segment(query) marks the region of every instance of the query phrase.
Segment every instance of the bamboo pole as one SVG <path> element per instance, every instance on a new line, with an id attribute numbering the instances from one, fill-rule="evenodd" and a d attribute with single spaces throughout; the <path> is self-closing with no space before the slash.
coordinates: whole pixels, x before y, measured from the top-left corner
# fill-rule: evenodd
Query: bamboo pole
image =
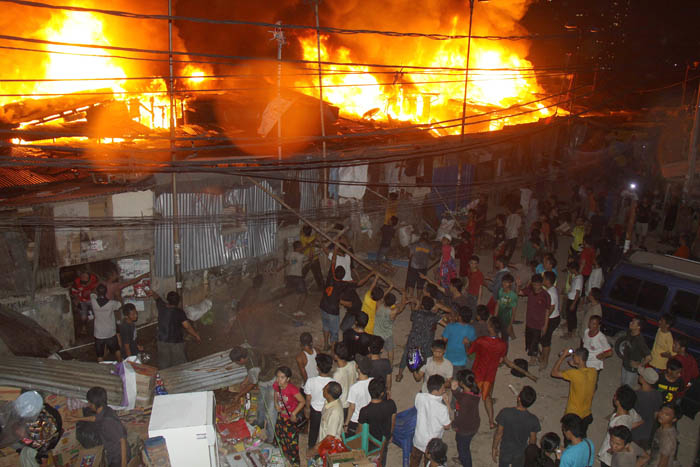
<path id="1" fill-rule="evenodd" d="M 504 357 L 503 361 L 507 366 L 516 371 L 529 378 L 535 382 L 537 382 L 538 378 L 528 371 L 521 368 L 508 359 Z"/>
<path id="2" fill-rule="evenodd" d="M 407 296 L 405 290 L 396 286 L 391 279 L 378 271 L 363 260 L 354 255 L 349 249 L 345 247 L 326 233 L 317 225 L 303 216 L 273 192 L 249 176 L 244 177 L 267 194 L 282 206 L 296 215 L 301 220 L 338 248 L 375 275 L 383 281 L 390 287 L 400 293 Z"/>

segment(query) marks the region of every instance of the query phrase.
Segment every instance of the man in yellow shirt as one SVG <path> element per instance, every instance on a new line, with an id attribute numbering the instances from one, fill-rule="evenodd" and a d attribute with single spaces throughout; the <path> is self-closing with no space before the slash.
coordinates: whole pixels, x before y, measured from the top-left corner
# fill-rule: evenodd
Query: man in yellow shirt
<path id="1" fill-rule="evenodd" d="M 316 283 L 319 290 L 324 290 L 325 286 L 325 283 L 321 269 L 318 252 L 316 246 L 317 238 L 312 228 L 308 225 L 304 225 L 301 230 L 300 235 L 300 239 L 302 246 L 302 252 L 306 257 L 306 262 L 302 269 L 302 277 L 305 278 L 309 271 L 311 271 L 314 277 Z"/>
<path id="2" fill-rule="evenodd" d="M 658 370 L 665 370 L 668 359 L 673 356 L 673 337 L 671 331 L 671 327 L 675 321 L 671 314 L 664 314 L 659 320 L 659 328 L 656 335 L 651 353 L 651 358 L 650 365 Z"/>
<path id="3" fill-rule="evenodd" d="M 578 415 L 582 420 L 583 437 L 585 437 L 588 427 L 592 422 L 593 418 L 591 408 L 594 394 L 596 389 L 597 377 L 597 371 L 593 368 L 588 368 L 586 365 L 589 351 L 582 347 L 575 350 L 570 348 L 562 352 L 559 358 L 552 369 L 551 376 L 569 381 L 570 385 L 568 399 L 565 414 L 572 413 Z M 561 372 L 560 368 L 565 359 L 570 357 L 569 364 L 572 368 Z"/>
<path id="4" fill-rule="evenodd" d="M 374 326 L 376 313 L 377 301 L 382 299 L 384 295 L 384 290 L 380 287 L 376 286 L 379 278 L 375 275 L 372 283 L 363 298 L 362 309 L 360 310 L 368 315 L 368 323 L 364 329 L 365 332 L 369 334 L 374 334 Z"/>

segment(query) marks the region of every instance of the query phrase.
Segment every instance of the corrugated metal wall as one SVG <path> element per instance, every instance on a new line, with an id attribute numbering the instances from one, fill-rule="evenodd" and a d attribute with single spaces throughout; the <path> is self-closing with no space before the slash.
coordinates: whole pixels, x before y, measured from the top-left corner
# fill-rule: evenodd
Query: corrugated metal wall
<path id="1" fill-rule="evenodd" d="M 182 270 L 186 272 L 201 270 L 234 263 L 249 258 L 260 257 L 273 253 L 276 247 L 277 223 L 277 203 L 268 195 L 257 187 L 250 187 L 231 190 L 222 195 L 198 193 L 178 193 L 178 207 L 180 217 L 184 217 L 179 229 L 181 246 Z M 159 277 L 174 276 L 173 234 L 171 225 L 166 223 L 155 227 L 155 274 Z M 222 234 L 221 223 L 224 206 L 245 205 L 246 231 Z M 165 217 L 172 217 L 172 193 L 163 193 L 156 198 L 155 211 Z"/>
<path id="2" fill-rule="evenodd" d="M 318 196 L 317 189 L 319 187 L 318 183 L 313 183 L 319 179 L 320 170 L 310 170 L 306 171 L 298 171 L 296 174 L 298 178 L 310 181 L 306 182 L 300 182 L 299 186 L 300 190 L 300 211 L 306 215 L 313 215 L 313 211 L 317 209 L 319 205 L 319 201 L 320 197 Z"/>

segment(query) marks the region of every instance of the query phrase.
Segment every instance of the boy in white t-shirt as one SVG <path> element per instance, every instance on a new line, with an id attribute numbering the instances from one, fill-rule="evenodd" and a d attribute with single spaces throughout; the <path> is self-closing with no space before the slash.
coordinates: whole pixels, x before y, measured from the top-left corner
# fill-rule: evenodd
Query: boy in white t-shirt
<path id="1" fill-rule="evenodd" d="M 552 337 L 554 332 L 559 326 L 561 320 L 560 311 L 559 292 L 555 285 L 556 279 L 556 274 L 552 271 L 544 271 L 543 276 L 543 285 L 550 297 L 550 313 L 546 324 L 546 328 L 542 334 L 540 342 L 542 346 L 542 353 L 540 363 L 540 368 L 547 368 L 551 347 Z"/>
<path id="2" fill-rule="evenodd" d="M 586 363 L 587 367 L 596 369 L 598 371 L 602 370 L 604 366 L 604 360 L 612 355 L 612 349 L 605 335 L 600 330 L 600 324 L 601 318 L 598 314 L 590 317 L 588 329 L 584 334 L 582 340 L 582 345 L 589 353 L 588 359 Z"/>
<path id="3" fill-rule="evenodd" d="M 370 403 L 372 398 L 369 392 L 369 384 L 372 379 L 369 374 L 372 370 L 372 365 L 370 360 L 366 357 L 359 355 L 356 358 L 356 364 L 358 372 L 358 376 L 357 380 L 350 388 L 347 399 L 348 405 L 348 409 L 345 421 L 345 428 L 347 436 L 351 436 L 355 434 L 358 424 L 360 410 Z"/>
<path id="4" fill-rule="evenodd" d="M 326 401 L 323 390 L 326 385 L 333 380 L 330 375 L 333 365 L 333 358 L 329 355 L 320 353 L 315 357 L 319 375 L 309 378 L 303 386 L 303 390 L 306 397 L 305 413 L 309 421 L 309 426 L 308 447 L 311 448 L 316 444 L 319 433 L 322 411 Z"/>
<path id="5" fill-rule="evenodd" d="M 415 398 L 415 406 L 417 410 L 417 414 L 416 427 L 413 439 L 413 446 L 410 457 L 410 466 L 418 466 L 422 464 L 424 459 L 427 446 L 430 440 L 434 438 L 442 438 L 444 431 L 450 428 L 451 421 L 447 404 L 445 388 L 445 378 L 439 375 L 433 375 L 428 379 L 427 384 L 429 393 L 418 393 Z"/>
<path id="6" fill-rule="evenodd" d="M 437 374 L 446 379 L 446 385 L 448 385 L 453 375 L 453 364 L 445 357 L 446 347 L 445 341 L 441 340 L 434 340 L 431 347 L 432 352 L 432 356 L 428 358 L 425 365 L 419 370 L 413 373 L 414 379 L 418 382 L 423 381 L 421 392 L 425 393 L 429 393 L 427 382 L 430 377 Z"/>

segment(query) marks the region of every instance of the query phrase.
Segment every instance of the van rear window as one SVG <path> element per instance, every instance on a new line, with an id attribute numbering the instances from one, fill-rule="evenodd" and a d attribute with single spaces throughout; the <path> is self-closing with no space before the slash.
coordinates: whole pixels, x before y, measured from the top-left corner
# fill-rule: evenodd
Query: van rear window
<path id="1" fill-rule="evenodd" d="M 679 317 L 691 320 L 695 318 L 698 306 L 699 296 L 693 293 L 679 290 L 676 293 L 673 300 L 670 311 L 677 319 Z"/>
<path id="2" fill-rule="evenodd" d="M 610 293 L 610 298 L 614 300 L 633 305 L 636 303 L 636 298 L 643 280 L 634 277 L 622 275 L 616 281 Z"/>

